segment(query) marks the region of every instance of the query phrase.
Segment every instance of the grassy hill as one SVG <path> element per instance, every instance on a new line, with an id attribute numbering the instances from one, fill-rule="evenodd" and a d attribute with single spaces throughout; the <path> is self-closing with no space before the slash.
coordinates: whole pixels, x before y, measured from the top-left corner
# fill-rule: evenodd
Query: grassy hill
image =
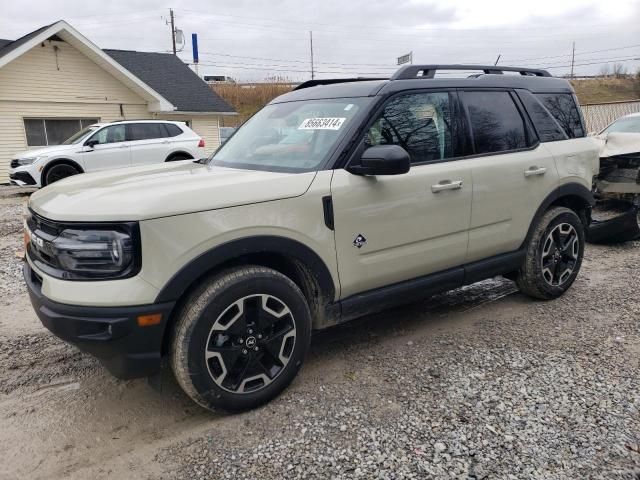
<path id="1" fill-rule="evenodd" d="M 636 77 L 632 78 L 606 78 L 588 79 L 572 80 L 571 82 L 575 90 L 581 104 L 600 103 L 634 100 L 640 99 L 640 77 Z"/>

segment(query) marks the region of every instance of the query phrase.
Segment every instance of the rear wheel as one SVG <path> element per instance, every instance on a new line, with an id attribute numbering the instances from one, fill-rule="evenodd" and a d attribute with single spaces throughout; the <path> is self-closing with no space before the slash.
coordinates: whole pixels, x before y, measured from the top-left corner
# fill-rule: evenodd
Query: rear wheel
<path id="1" fill-rule="evenodd" d="M 55 182 L 67 177 L 75 175 L 81 172 L 75 167 L 69 164 L 64 163 L 60 163 L 52 166 L 46 172 L 44 180 L 44 185 L 48 185 Z"/>
<path id="2" fill-rule="evenodd" d="M 166 162 L 178 161 L 190 159 L 192 159 L 194 158 L 189 155 L 185 154 L 177 154 L 167 158 Z"/>
<path id="3" fill-rule="evenodd" d="M 231 411 L 251 409 L 269 401 L 286 388 L 296 375 L 308 350 L 311 332 L 311 319 L 305 297 L 295 283 L 277 271 L 262 266 L 236 268 L 212 277 L 191 294 L 178 318 L 172 346 L 172 366 L 179 384 L 192 399 L 205 408 Z"/>
<path id="4" fill-rule="evenodd" d="M 535 298 L 544 299 L 554 299 L 563 294 L 573 283 L 579 272 L 584 254 L 585 236 L 583 223 L 575 212 L 567 208 L 561 207 L 555 207 L 544 214 L 537 224 L 526 248 L 526 256 L 525 261 L 516 278 L 516 283 L 522 292 Z"/>

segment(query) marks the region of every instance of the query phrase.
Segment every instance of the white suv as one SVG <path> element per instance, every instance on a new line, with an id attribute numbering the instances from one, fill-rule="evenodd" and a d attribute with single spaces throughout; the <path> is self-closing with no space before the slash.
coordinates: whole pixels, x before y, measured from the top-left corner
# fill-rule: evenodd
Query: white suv
<path id="1" fill-rule="evenodd" d="M 17 154 L 11 162 L 10 183 L 19 186 L 45 186 L 66 177 L 80 173 L 101 171 L 131 166 L 144 165 L 204 157 L 205 141 L 182 122 L 150 120 L 142 120 L 93 124 L 78 132 L 60 145 L 25 151 Z"/>

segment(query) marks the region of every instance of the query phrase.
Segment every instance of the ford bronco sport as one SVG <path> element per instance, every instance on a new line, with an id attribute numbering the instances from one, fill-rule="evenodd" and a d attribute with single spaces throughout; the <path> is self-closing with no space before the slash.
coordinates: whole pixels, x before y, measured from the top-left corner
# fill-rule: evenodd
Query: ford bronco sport
<path id="1" fill-rule="evenodd" d="M 570 288 L 580 269 L 591 205 L 593 176 L 598 172 L 598 148 L 585 134 L 582 117 L 570 84 L 541 70 L 502 67 L 415 65 L 402 67 L 389 79 L 311 80 L 272 101 L 243 126 L 206 162 L 186 161 L 85 175 L 62 180 L 32 195 L 25 220 L 27 249 L 24 273 L 33 305 L 44 326 L 60 337 L 99 358 L 111 373 L 122 378 L 153 376 L 167 357 L 184 392 L 207 409 L 246 410 L 272 399 L 293 380 L 307 353 L 312 331 L 498 275 L 513 279 L 523 293 L 538 299 L 554 299 Z M 438 78 L 437 70 L 481 71 L 466 78 Z"/>

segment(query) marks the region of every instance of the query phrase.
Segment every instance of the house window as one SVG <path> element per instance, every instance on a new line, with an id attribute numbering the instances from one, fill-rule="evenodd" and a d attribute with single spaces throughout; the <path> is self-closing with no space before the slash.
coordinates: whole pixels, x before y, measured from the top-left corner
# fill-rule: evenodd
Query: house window
<path id="1" fill-rule="evenodd" d="M 24 123 L 28 147 L 55 145 L 60 145 L 67 139 L 82 129 L 100 120 L 94 118 L 82 118 L 78 119 L 24 119 Z"/>

